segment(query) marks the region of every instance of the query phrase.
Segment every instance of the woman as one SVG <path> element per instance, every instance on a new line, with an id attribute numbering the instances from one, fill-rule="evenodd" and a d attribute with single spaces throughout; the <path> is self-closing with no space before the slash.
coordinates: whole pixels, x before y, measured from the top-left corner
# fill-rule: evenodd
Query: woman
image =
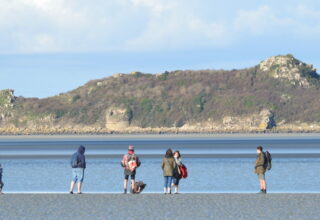
<path id="1" fill-rule="evenodd" d="M 173 176 L 176 165 L 175 161 L 173 157 L 173 153 L 171 149 L 168 149 L 166 152 L 164 159 L 163 157 L 162 165 L 164 180 L 164 194 L 170 193 L 171 195 L 171 190 L 172 176 Z"/>
<path id="2" fill-rule="evenodd" d="M 173 154 L 176 165 L 176 167 L 174 171 L 174 175 L 172 181 L 172 188 L 174 187 L 175 189 L 174 193 L 177 194 L 178 192 L 179 184 L 181 177 L 181 173 L 179 168 L 182 164 L 181 160 L 181 156 L 179 151 L 175 151 L 174 154 Z"/>

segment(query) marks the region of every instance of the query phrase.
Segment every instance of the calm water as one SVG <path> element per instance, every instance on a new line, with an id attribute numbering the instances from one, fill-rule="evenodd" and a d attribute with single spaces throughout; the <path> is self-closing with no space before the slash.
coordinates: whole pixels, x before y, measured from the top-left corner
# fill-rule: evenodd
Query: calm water
<path id="1" fill-rule="evenodd" d="M 257 192 L 257 178 L 253 171 L 255 157 L 254 153 L 256 145 L 261 144 L 273 153 L 274 157 L 272 170 L 267 173 L 268 188 L 270 192 L 320 192 L 320 180 L 319 176 L 320 164 L 320 138 L 282 139 L 206 139 L 164 139 L 152 140 L 148 139 L 116 140 L 42 140 L 0 140 L 0 162 L 4 168 L 5 192 L 64 192 L 68 191 L 71 175 L 71 170 L 69 166 L 69 158 L 79 144 L 84 144 L 87 148 L 87 168 L 85 173 L 84 192 L 122 192 L 123 170 L 120 165 L 121 157 L 129 144 L 135 145 L 137 154 L 141 156 L 142 166 L 138 169 L 136 179 L 148 183 L 145 192 L 162 192 L 163 182 L 162 171 L 160 167 L 162 155 L 168 146 L 180 150 L 183 155 L 183 162 L 188 166 L 189 177 L 181 181 L 181 192 Z"/>

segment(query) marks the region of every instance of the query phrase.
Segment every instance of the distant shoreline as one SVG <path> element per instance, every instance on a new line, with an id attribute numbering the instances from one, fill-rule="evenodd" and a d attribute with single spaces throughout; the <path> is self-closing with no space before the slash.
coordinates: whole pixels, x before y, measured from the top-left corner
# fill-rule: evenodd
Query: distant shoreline
<path id="1" fill-rule="evenodd" d="M 320 133 L 211 133 L 213 134 L 207 133 L 192 133 L 170 134 L 171 133 L 163 134 L 142 134 L 137 134 L 54 134 L 50 135 L 46 134 L 42 135 L 35 134 L 27 135 L 0 135 L 0 140 L 11 139 L 72 139 L 103 139 L 132 139 L 179 139 L 183 138 L 188 139 L 213 139 L 211 138 L 222 139 L 228 138 L 235 139 L 278 139 L 297 138 L 299 139 L 320 138 Z"/>

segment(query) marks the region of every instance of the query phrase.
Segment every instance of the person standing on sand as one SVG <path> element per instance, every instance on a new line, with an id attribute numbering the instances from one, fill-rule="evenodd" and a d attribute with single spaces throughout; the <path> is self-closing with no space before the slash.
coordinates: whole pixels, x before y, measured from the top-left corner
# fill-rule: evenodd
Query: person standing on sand
<path id="1" fill-rule="evenodd" d="M 4 193 L 2 191 L 4 184 L 2 180 L 3 170 L 1 163 L 0 166 L 0 194 Z"/>
<path id="2" fill-rule="evenodd" d="M 258 146 L 256 151 L 257 153 L 257 158 L 255 164 L 255 172 L 258 176 L 259 181 L 260 185 L 260 192 L 258 193 L 262 193 L 266 194 L 267 192 L 266 185 L 265 174 L 266 170 L 265 165 L 265 155 L 263 151 L 263 147 L 262 146 Z"/>
<path id="3" fill-rule="evenodd" d="M 162 161 L 162 165 L 161 166 L 163 171 L 164 181 L 164 194 L 168 194 L 167 193 L 171 194 L 171 192 L 172 176 L 173 176 L 176 165 L 175 161 L 173 157 L 173 153 L 171 149 L 168 149 Z"/>
<path id="4" fill-rule="evenodd" d="M 85 147 L 81 145 L 78 149 L 78 151 L 72 155 L 71 161 L 72 173 L 72 179 L 69 193 L 72 194 L 73 194 L 74 185 L 78 182 L 78 194 L 82 194 L 81 189 L 84 178 L 84 171 L 86 167 L 86 162 L 84 152 L 85 154 Z"/>
<path id="5" fill-rule="evenodd" d="M 174 174 L 172 180 L 172 185 L 171 187 L 175 189 L 174 193 L 177 194 L 178 194 L 179 183 L 181 178 L 181 172 L 179 167 L 182 165 L 181 156 L 179 151 L 175 151 L 173 155 L 176 165 L 176 167 L 174 171 Z"/>
<path id="6" fill-rule="evenodd" d="M 129 176 L 130 176 L 131 180 L 131 192 L 134 193 L 135 186 L 135 182 L 136 168 L 140 166 L 141 164 L 141 163 L 138 156 L 134 153 L 134 148 L 131 144 L 128 148 L 128 153 L 124 155 L 122 160 L 121 164 L 124 169 L 124 194 L 128 193 L 127 192 L 127 188 Z"/>

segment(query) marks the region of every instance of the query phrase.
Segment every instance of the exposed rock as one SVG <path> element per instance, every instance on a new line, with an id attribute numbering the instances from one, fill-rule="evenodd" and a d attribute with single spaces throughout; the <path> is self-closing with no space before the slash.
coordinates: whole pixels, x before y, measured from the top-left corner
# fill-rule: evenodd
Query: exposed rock
<path id="1" fill-rule="evenodd" d="M 14 90 L 1 90 L 0 93 L 0 108 L 12 108 L 15 101 Z"/>
<path id="2" fill-rule="evenodd" d="M 316 69 L 311 65 L 302 62 L 296 59 L 291 55 L 287 55 L 285 56 L 273 56 L 261 62 L 259 66 L 262 71 L 270 73 L 272 77 L 276 78 L 289 80 L 292 84 L 297 85 L 304 87 L 309 87 L 310 83 L 308 82 L 307 78 L 303 77 L 301 73 L 306 70 L 310 72 L 311 73 L 315 73 Z"/>
<path id="3" fill-rule="evenodd" d="M 128 109 L 122 108 L 112 107 L 114 108 L 107 109 L 106 114 L 106 128 L 110 130 L 117 130 L 126 129 L 130 124 L 130 116 L 127 110 Z"/>
<path id="4" fill-rule="evenodd" d="M 11 117 L 13 117 L 13 114 L 11 110 L 13 109 L 15 100 L 16 99 L 14 95 L 14 91 L 12 90 L 1 90 L 0 93 L 0 122 L 5 120 Z"/>
<path id="5" fill-rule="evenodd" d="M 264 130 L 273 128 L 275 126 L 274 115 L 271 111 L 267 109 L 263 109 L 260 113 L 252 114 L 248 116 L 227 116 L 223 118 L 222 122 L 225 127 L 226 125 L 226 129 L 229 130 L 235 129 L 236 130 L 250 130 L 255 129 Z"/>

